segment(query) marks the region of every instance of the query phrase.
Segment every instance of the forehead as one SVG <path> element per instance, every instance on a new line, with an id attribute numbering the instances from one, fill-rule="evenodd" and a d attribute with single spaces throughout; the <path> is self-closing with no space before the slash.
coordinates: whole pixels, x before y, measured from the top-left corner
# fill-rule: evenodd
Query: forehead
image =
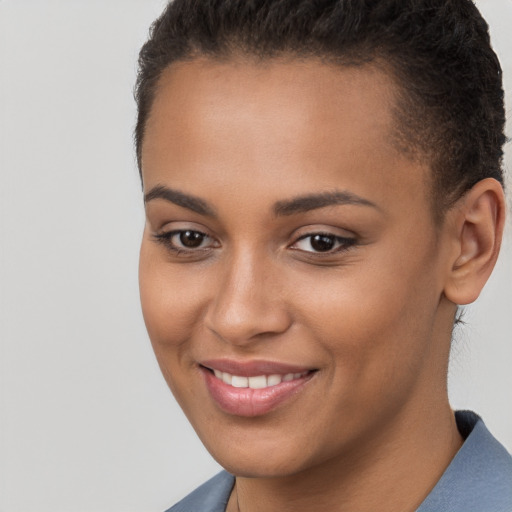
<path id="1" fill-rule="evenodd" d="M 412 193 L 424 192 L 425 170 L 407 159 L 394 145 L 395 125 L 393 114 L 395 102 L 395 85 L 389 75 L 376 66 L 339 67 L 314 60 L 279 60 L 255 62 L 240 59 L 221 62 L 204 59 L 174 64 L 165 71 L 159 82 L 151 113 L 148 119 L 142 153 L 142 169 L 145 187 L 175 179 L 184 188 L 226 179 L 232 188 L 238 180 L 240 188 L 248 175 L 257 184 L 272 183 L 278 177 L 289 182 L 290 195 L 304 193 L 305 188 L 318 187 L 321 181 L 326 188 L 350 188 L 357 194 L 369 183 L 393 191 L 399 179 L 401 188 L 413 187 Z"/>
<path id="2" fill-rule="evenodd" d="M 256 132 L 265 129 L 271 136 L 285 125 L 296 135 L 320 123 L 324 126 L 322 133 L 326 134 L 341 123 L 351 124 L 353 128 L 371 135 L 378 131 L 380 136 L 392 133 L 394 124 L 391 114 L 395 100 L 394 96 L 395 88 L 389 76 L 374 66 L 354 67 L 339 67 L 324 64 L 316 60 L 287 60 L 277 59 L 258 62 L 240 59 L 220 62 L 203 58 L 174 64 L 165 70 L 158 83 L 155 97 L 145 132 L 154 135 L 162 132 L 162 128 L 170 129 L 170 123 L 183 125 L 199 135 L 202 128 L 209 129 L 214 122 L 217 128 L 243 126 L 247 129 L 248 120 Z"/>

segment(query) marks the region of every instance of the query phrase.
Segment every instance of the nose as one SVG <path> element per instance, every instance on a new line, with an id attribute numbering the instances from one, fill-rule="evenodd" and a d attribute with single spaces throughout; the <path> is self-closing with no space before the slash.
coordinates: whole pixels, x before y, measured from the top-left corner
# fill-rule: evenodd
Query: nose
<path id="1" fill-rule="evenodd" d="M 225 263 L 223 268 L 218 277 L 220 284 L 205 314 L 205 324 L 216 336 L 229 343 L 240 346 L 251 343 L 258 339 L 267 338 L 284 332 L 290 327 L 292 319 L 285 300 L 280 282 L 278 269 L 270 262 L 253 254 L 246 253 L 238 256 Z"/>

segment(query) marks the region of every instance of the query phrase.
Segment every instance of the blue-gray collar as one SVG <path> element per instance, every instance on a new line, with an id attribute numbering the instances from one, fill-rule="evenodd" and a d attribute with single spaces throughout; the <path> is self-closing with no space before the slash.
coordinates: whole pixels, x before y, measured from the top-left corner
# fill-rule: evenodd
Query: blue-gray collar
<path id="1" fill-rule="evenodd" d="M 492 436 L 479 416 L 470 411 L 457 411 L 456 415 L 457 425 L 465 441 L 437 484 L 417 510 L 417 512 L 512 512 L 512 458 L 502 445 Z M 234 477 L 223 470 L 166 512 L 224 512 L 234 483 Z"/>

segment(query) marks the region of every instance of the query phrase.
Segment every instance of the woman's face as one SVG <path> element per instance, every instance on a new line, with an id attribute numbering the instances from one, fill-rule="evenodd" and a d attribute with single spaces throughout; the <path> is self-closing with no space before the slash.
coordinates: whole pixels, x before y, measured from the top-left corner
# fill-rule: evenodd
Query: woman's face
<path id="1" fill-rule="evenodd" d="M 144 317 L 160 367 L 173 393 L 207 448 L 222 465 L 235 474 L 249 476 L 288 475 L 375 446 L 410 427 L 420 411 L 446 400 L 445 379 L 453 306 L 442 299 L 446 254 L 443 229 L 433 226 L 428 167 L 405 157 L 393 145 L 394 86 L 386 75 L 372 67 L 334 68 L 315 61 L 224 62 L 197 60 L 173 65 L 161 79 L 145 134 L 142 160 L 147 219 L 140 258 L 140 287 Z"/>

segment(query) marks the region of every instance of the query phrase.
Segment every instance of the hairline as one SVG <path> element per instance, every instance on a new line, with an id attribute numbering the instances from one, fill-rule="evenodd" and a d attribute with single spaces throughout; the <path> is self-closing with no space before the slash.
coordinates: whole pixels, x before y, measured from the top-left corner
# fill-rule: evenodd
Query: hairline
<path id="1" fill-rule="evenodd" d="M 193 48 L 183 55 L 169 62 L 151 82 L 147 113 L 144 122 L 137 152 L 137 159 L 142 186 L 143 186 L 142 169 L 142 153 L 146 132 L 146 128 L 151 118 L 156 98 L 166 74 L 176 65 L 202 60 L 220 64 L 238 63 L 264 66 L 268 63 L 316 62 L 337 69 L 365 67 L 372 67 L 389 78 L 392 86 L 391 114 L 393 121 L 391 131 L 388 138 L 389 146 L 413 163 L 421 164 L 428 167 L 428 179 L 426 183 L 428 199 L 431 204 L 433 218 L 437 228 L 442 225 L 446 211 L 450 209 L 453 201 L 447 204 L 441 201 L 434 174 L 435 156 L 435 149 L 421 143 L 415 129 L 408 130 L 406 115 L 410 103 L 414 101 L 403 84 L 404 79 L 399 77 L 399 71 L 385 51 L 368 50 L 364 54 L 360 49 L 355 53 L 359 56 L 355 59 L 349 51 L 345 54 L 303 52 L 290 49 L 275 51 L 269 54 L 260 54 L 251 48 L 240 48 L 229 45 L 214 52 L 203 51 L 199 48 Z"/>

